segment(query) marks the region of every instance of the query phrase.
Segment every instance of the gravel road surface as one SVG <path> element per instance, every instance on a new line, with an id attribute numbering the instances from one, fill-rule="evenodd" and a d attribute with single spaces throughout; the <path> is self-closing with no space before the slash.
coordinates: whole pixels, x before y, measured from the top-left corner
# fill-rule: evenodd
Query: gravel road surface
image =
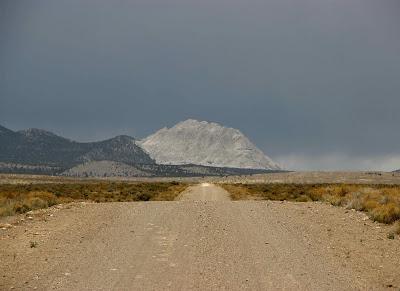
<path id="1" fill-rule="evenodd" d="M 367 219 L 364 214 L 319 203 L 303 203 L 256 201 L 229 201 L 228 192 L 216 186 L 207 183 L 194 186 L 182 193 L 180 201 L 165 202 L 109 203 L 76 203 L 40 211 L 16 226 L 5 230 L 0 230 L 0 290 L 233 290 L 400 290 L 400 241 L 398 237 L 393 240 L 386 238 L 390 227 L 375 223 Z"/>

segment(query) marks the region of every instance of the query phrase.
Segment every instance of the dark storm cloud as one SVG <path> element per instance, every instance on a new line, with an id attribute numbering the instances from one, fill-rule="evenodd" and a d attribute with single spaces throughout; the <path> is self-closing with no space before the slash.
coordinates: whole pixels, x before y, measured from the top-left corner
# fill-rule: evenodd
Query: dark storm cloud
<path id="1" fill-rule="evenodd" d="M 188 117 L 214 121 L 240 129 L 269 155 L 294 168 L 323 169 L 391 168 L 400 160 L 400 136 L 398 132 L 400 100 L 400 6 L 397 1 L 340 0 L 274 1 L 178 1 L 144 0 L 132 1 L 4 1 L 0 2 L 0 124 L 16 129 L 31 127 L 45 128 L 66 136 L 82 140 L 98 139 L 122 133 L 142 137 L 163 126 L 169 126 Z"/>

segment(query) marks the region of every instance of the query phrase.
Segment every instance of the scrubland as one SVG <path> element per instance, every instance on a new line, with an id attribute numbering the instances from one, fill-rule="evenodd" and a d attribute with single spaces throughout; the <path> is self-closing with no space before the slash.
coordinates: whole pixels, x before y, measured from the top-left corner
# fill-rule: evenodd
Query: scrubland
<path id="1" fill-rule="evenodd" d="M 366 212 L 371 219 L 378 222 L 389 224 L 397 222 L 398 226 L 396 231 L 400 233 L 400 185 L 376 185 L 344 184 L 242 184 L 221 184 L 221 186 L 230 193 L 233 200 L 247 200 L 251 199 L 260 200 L 269 200 L 306 202 L 311 201 L 321 201 L 329 203 L 335 206 L 340 206 Z"/>
<path id="2" fill-rule="evenodd" d="M 0 184 L 0 216 L 8 216 L 27 212 L 33 210 L 49 207 L 57 204 L 66 203 L 74 201 L 82 201 L 87 200 L 95 202 L 118 202 L 141 201 L 159 201 L 157 200 L 169 201 L 174 200 L 187 186 L 186 184 L 177 182 L 132 183 L 114 182 L 90 182 L 86 183 L 58 183 L 36 184 Z"/>

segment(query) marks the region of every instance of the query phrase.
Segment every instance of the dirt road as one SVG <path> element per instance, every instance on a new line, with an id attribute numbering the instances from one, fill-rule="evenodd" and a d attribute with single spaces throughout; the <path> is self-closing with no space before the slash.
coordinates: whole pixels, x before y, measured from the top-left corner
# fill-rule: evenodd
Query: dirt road
<path id="1" fill-rule="evenodd" d="M 327 290 L 398 290 L 400 286 L 400 239 L 391 240 L 387 238 L 388 227 L 366 220 L 363 214 L 319 203 L 303 203 L 252 201 L 229 201 L 229 195 L 222 189 L 214 185 L 203 184 L 193 187 L 182 194 L 181 201 L 95 204 L 75 204 L 63 209 L 50 209 L 14 228 L 0 231 L 0 290 L 33 290 L 173 290 Z"/>
<path id="2" fill-rule="evenodd" d="M 181 194 L 178 200 L 183 201 L 229 201 L 230 197 L 229 193 L 220 187 L 215 187 L 217 186 L 207 183 L 203 183 L 197 186 L 190 187 L 185 191 Z"/>

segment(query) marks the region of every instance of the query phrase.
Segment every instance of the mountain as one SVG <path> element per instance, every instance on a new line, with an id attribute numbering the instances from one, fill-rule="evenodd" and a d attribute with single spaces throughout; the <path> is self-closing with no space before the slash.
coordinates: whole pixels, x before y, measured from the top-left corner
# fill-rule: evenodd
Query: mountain
<path id="1" fill-rule="evenodd" d="M 0 162 L 4 165 L 9 164 L 12 169 L 16 168 L 29 169 L 33 166 L 43 169 L 57 169 L 54 171 L 62 171 L 85 162 L 107 160 L 129 164 L 155 164 L 154 160 L 136 144 L 132 137 L 124 136 L 118 136 L 108 140 L 97 142 L 82 143 L 73 141 L 54 134 L 50 132 L 38 129 L 31 129 L 15 132 L 0 126 Z"/>
<path id="2" fill-rule="evenodd" d="M 14 162 L 31 165 L 41 165 L 67 167 L 73 165 L 79 161 L 78 157 L 82 155 L 89 150 L 89 146 L 86 144 L 81 144 L 59 136 L 47 131 L 38 129 L 27 129 L 29 130 L 18 131 L 16 138 L 18 145 L 9 152 L 2 152 L 1 161 L 6 162 Z M 7 142 L 15 142 L 12 139 Z M 2 145 L 5 141 L 1 141 Z"/>
<path id="3" fill-rule="evenodd" d="M 167 176 L 171 177 L 196 176 L 212 176 L 235 175 L 263 173 L 267 170 L 279 170 L 278 166 L 253 145 L 237 130 L 222 127 L 218 124 L 188 120 L 177 125 L 170 129 L 164 129 L 151 136 L 139 143 L 134 138 L 122 135 L 104 141 L 81 143 L 57 135 L 51 132 L 39 129 L 31 129 L 19 131 L 12 131 L 0 125 L 0 172 L 13 173 L 40 174 L 53 174 L 78 177 L 128 177 Z M 158 164 L 151 156 L 156 144 Z"/>
<path id="4" fill-rule="evenodd" d="M 244 136 L 239 130 L 225 127 L 215 123 L 190 119 L 179 123 L 171 128 L 164 128 L 137 143 L 158 163 L 163 164 L 180 165 L 189 164 L 218 167 L 273 170 L 280 170 L 279 165 L 274 162 Z"/>
<path id="5" fill-rule="evenodd" d="M 128 136 L 122 135 L 114 138 L 103 141 L 92 143 L 89 144 L 91 149 L 79 158 L 82 160 L 87 161 L 93 161 L 112 160 L 110 161 L 125 163 L 129 165 L 144 164 L 155 164 L 154 160 L 140 147 L 135 142 L 134 138 Z"/>

